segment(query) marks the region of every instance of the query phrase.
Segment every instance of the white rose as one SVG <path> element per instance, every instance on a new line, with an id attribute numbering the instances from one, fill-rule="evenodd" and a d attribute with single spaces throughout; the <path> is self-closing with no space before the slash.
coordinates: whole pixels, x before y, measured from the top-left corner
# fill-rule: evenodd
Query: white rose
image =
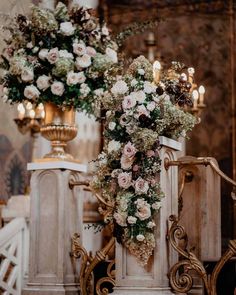
<path id="1" fill-rule="evenodd" d="M 22 81 L 27 82 L 29 82 L 33 80 L 34 78 L 34 74 L 33 69 L 29 68 L 23 68 L 22 70 L 21 77 Z"/>
<path id="2" fill-rule="evenodd" d="M 135 224 L 137 220 L 137 218 L 133 216 L 128 216 L 127 220 L 129 224 Z"/>
<path id="3" fill-rule="evenodd" d="M 106 56 L 108 56 L 110 60 L 114 63 L 117 63 L 118 61 L 117 52 L 114 50 L 108 47 L 107 49 L 106 47 Z"/>
<path id="4" fill-rule="evenodd" d="M 90 66 L 91 64 L 91 57 L 87 54 L 85 54 L 81 57 L 77 57 L 76 60 L 76 66 L 78 69 L 82 68 L 86 68 Z"/>
<path id="5" fill-rule="evenodd" d="M 72 86 L 70 85 L 75 85 L 79 83 L 78 75 L 79 74 L 74 72 L 70 71 L 72 72 L 68 72 L 67 77 L 67 85 Z"/>
<path id="6" fill-rule="evenodd" d="M 58 48 L 54 48 L 50 50 L 47 55 L 47 60 L 48 58 L 49 63 L 54 64 L 56 63 L 59 58 L 59 53 Z"/>
<path id="7" fill-rule="evenodd" d="M 135 79 L 134 78 L 131 82 L 131 86 L 133 87 L 137 85 L 138 83 L 139 82 Z"/>
<path id="8" fill-rule="evenodd" d="M 151 101 L 153 102 L 148 103 L 147 108 L 149 111 L 153 111 L 154 110 L 156 106 L 155 102 Z"/>
<path id="9" fill-rule="evenodd" d="M 50 82 L 50 77 L 46 76 L 47 75 L 43 75 L 39 77 L 36 82 L 37 83 L 37 87 L 41 90 L 45 91 L 48 87 L 49 88 L 50 85 L 49 80 Z"/>
<path id="10" fill-rule="evenodd" d="M 132 174 L 131 173 L 123 172 L 119 174 L 118 177 L 118 183 L 121 188 L 128 189 L 131 185 L 132 178 Z"/>
<path id="11" fill-rule="evenodd" d="M 84 72 L 80 72 L 76 73 L 78 74 L 78 82 L 81 84 L 85 82 L 86 78 L 84 74 Z"/>
<path id="12" fill-rule="evenodd" d="M 145 101 L 146 97 L 146 95 L 144 91 L 140 90 L 135 92 L 132 92 L 130 95 L 136 99 L 139 103 L 143 103 Z"/>
<path id="13" fill-rule="evenodd" d="M 145 237 L 144 235 L 140 234 L 136 236 L 136 239 L 140 242 L 144 241 Z"/>
<path id="14" fill-rule="evenodd" d="M 116 123 L 114 122 L 110 122 L 108 126 L 108 127 L 111 131 L 115 129 L 116 125 Z"/>
<path id="15" fill-rule="evenodd" d="M 37 87 L 33 85 L 28 85 L 30 86 L 26 86 L 24 92 L 24 96 L 30 100 L 34 100 L 38 98 L 40 94 L 40 92 L 37 88 Z"/>
<path id="16" fill-rule="evenodd" d="M 118 151 L 121 147 L 121 146 L 120 142 L 113 140 L 109 142 L 108 145 L 108 153 L 114 152 Z"/>
<path id="17" fill-rule="evenodd" d="M 138 69 L 138 73 L 141 75 L 144 75 L 145 73 L 144 69 Z"/>
<path id="18" fill-rule="evenodd" d="M 151 229 L 157 225 L 152 221 L 149 221 L 147 225 L 148 226 L 146 227 Z"/>
<path id="19" fill-rule="evenodd" d="M 125 94 L 128 90 L 128 87 L 126 82 L 122 80 L 120 80 L 116 82 L 111 89 L 111 92 L 115 95 L 121 95 Z"/>
<path id="20" fill-rule="evenodd" d="M 70 36 L 74 34 L 75 28 L 72 24 L 71 22 L 64 22 L 60 24 L 60 31 L 63 35 L 68 36 Z"/>
<path id="21" fill-rule="evenodd" d="M 74 59 L 74 58 L 73 54 L 69 52 L 66 50 L 60 50 L 59 53 L 59 57 L 62 58 Z"/>
<path id="22" fill-rule="evenodd" d="M 155 93 L 156 91 L 156 86 L 151 83 L 152 82 L 146 81 L 144 83 L 144 92 L 148 94 Z"/>
<path id="23" fill-rule="evenodd" d="M 89 56 L 94 57 L 96 54 L 96 50 L 92 47 L 88 46 L 87 48 L 86 46 L 86 52 Z"/>
<path id="24" fill-rule="evenodd" d="M 135 106 L 136 104 L 136 100 L 133 96 L 129 95 L 127 96 L 125 96 L 122 102 L 122 106 L 124 110 L 130 109 L 131 108 Z"/>
<path id="25" fill-rule="evenodd" d="M 45 60 L 47 58 L 49 50 L 47 49 L 42 49 L 40 50 L 38 55 L 41 60 Z"/>
<path id="26" fill-rule="evenodd" d="M 51 85 L 51 92 L 55 95 L 62 96 L 64 92 L 65 88 L 64 90 L 64 84 L 62 82 L 56 81 Z"/>
<path id="27" fill-rule="evenodd" d="M 143 179 L 140 176 L 135 182 L 134 189 L 135 187 L 135 193 L 138 194 L 146 194 L 148 192 L 149 186 L 148 182 Z"/>
<path id="28" fill-rule="evenodd" d="M 78 42 L 80 43 L 74 43 L 73 46 L 73 52 L 77 55 L 81 56 L 85 54 L 86 52 L 87 54 L 86 50 L 86 47 L 84 43 L 82 42 Z"/>
<path id="29" fill-rule="evenodd" d="M 156 202 L 152 204 L 152 208 L 155 210 L 159 210 L 161 207 L 161 203 L 160 202 Z"/>

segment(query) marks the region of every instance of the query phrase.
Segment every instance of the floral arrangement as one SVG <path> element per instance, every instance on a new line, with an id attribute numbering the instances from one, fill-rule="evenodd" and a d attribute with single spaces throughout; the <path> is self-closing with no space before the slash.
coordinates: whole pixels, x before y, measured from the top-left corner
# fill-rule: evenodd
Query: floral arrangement
<path id="1" fill-rule="evenodd" d="M 100 24 L 99 19 L 95 15 L 93 10 L 82 7 L 73 7 L 69 12 L 65 4 L 59 3 L 54 11 L 42 9 L 34 5 L 28 17 L 19 14 L 12 26 L 5 28 L 10 34 L 6 40 L 7 46 L 4 50 L 2 56 L 2 67 L 6 70 L 2 80 L 4 87 L 4 100 L 13 103 L 17 103 L 27 101 L 37 105 L 45 102 L 52 102 L 61 107 L 73 107 L 77 109 L 84 110 L 88 113 L 93 113 L 96 106 L 96 101 L 106 88 L 104 81 L 105 72 L 118 62 L 117 53 L 117 44 L 111 40 L 108 29 L 105 24 Z"/>
<path id="2" fill-rule="evenodd" d="M 183 136 L 195 126 L 196 118 L 183 110 L 184 106 L 192 103 L 190 90 L 192 85 L 185 79 L 186 74 L 182 74 L 183 65 L 174 62 L 171 68 L 162 73 L 162 77 L 157 83 L 153 83 L 153 66 L 142 56 L 133 61 L 125 75 L 117 77 L 116 81 L 110 80 L 110 90 L 105 92 L 102 101 L 103 107 L 108 110 L 106 114 L 106 121 L 104 134 L 105 138 L 105 146 L 98 159 L 98 171 L 92 182 L 93 189 L 100 192 L 105 200 L 114 206 L 111 218 L 114 222 L 114 234 L 119 242 L 123 243 L 137 258 L 141 265 L 147 264 L 155 246 L 155 215 L 161 207 L 161 201 L 164 196 L 161 190 L 159 182 L 159 175 L 161 167 L 161 160 L 159 156 L 160 145 L 158 139 L 160 135 L 176 138 Z"/>

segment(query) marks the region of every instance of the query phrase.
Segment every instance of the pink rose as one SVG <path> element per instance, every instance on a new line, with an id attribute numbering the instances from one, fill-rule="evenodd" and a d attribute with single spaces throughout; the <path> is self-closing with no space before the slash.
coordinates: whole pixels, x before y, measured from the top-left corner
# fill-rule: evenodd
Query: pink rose
<path id="1" fill-rule="evenodd" d="M 149 186 L 148 182 L 143 179 L 140 176 L 135 182 L 135 193 L 138 194 L 146 194 L 149 188 Z"/>
<path id="2" fill-rule="evenodd" d="M 85 54 L 86 52 L 86 47 L 84 43 L 80 42 L 81 43 L 74 43 L 73 46 L 73 52 L 77 55 L 81 56 Z"/>
<path id="3" fill-rule="evenodd" d="M 136 105 L 136 101 L 135 98 L 129 95 L 127 96 L 125 96 L 122 103 L 122 106 L 124 110 L 129 109 L 135 106 Z"/>
<path id="4" fill-rule="evenodd" d="M 126 219 L 127 217 L 124 213 L 123 215 L 119 213 L 115 212 L 113 216 L 117 223 L 118 224 L 121 226 L 127 226 Z"/>
<path id="5" fill-rule="evenodd" d="M 132 178 L 132 174 L 131 173 L 123 172 L 119 174 L 118 179 L 118 183 L 120 187 L 126 189 L 130 187 L 131 185 Z"/>
<path id="6" fill-rule="evenodd" d="M 139 105 L 136 110 L 137 116 L 135 116 L 139 118 L 141 115 L 144 115 L 148 117 L 150 113 L 149 112 L 144 105 Z"/>
<path id="7" fill-rule="evenodd" d="M 49 63 L 54 64 L 56 63 L 59 58 L 59 53 L 58 48 L 54 48 L 50 50 L 47 55 L 47 60 L 48 58 Z"/>
<path id="8" fill-rule="evenodd" d="M 87 48 L 86 46 L 86 52 L 89 56 L 94 57 L 96 54 L 96 50 L 92 47 L 88 46 Z"/>
<path id="9" fill-rule="evenodd" d="M 155 152 L 152 150 L 148 150 L 146 153 L 147 157 L 151 157 L 155 156 Z"/>
<path id="10" fill-rule="evenodd" d="M 54 82 L 51 86 L 51 92 L 55 95 L 62 96 L 62 93 L 63 95 L 65 89 L 64 88 L 64 84 L 61 82 L 55 81 L 57 82 Z"/>
<path id="11" fill-rule="evenodd" d="M 133 171 L 136 172 L 139 170 L 139 164 L 138 166 L 137 164 L 133 166 Z"/>
<path id="12" fill-rule="evenodd" d="M 137 207 L 137 212 L 136 210 L 135 216 L 139 218 L 141 220 L 145 220 L 151 217 L 151 209 L 150 204 L 149 204 L 143 199 L 139 199 L 136 201 Z"/>
<path id="13" fill-rule="evenodd" d="M 129 142 L 124 146 L 123 153 L 126 157 L 130 158 L 134 157 L 137 151 L 137 150 L 134 145 L 130 142 Z"/>

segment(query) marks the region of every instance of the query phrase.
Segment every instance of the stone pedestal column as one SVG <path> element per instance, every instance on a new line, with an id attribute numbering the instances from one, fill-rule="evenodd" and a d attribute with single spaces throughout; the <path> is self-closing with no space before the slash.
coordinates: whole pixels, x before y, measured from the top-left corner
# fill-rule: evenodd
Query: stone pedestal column
<path id="1" fill-rule="evenodd" d="M 83 201 L 78 195 L 78 187 L 73 190 L 69 189 L 69 182 L 70 178 L 78 180 L 82 177 L 79 172 L 86 172 L 86 166 L 74 163 L 59 161 L 51 161 L 53 162 L 32 163 L 28 164 L 28 170 L 32 170 L 31 185 L 30 231 L 29 272 L 29 277 L 27 285 L 23 292 L 24 295 L 39 295 L 66 294 L 70 295 L 74 294 L 78 295 L 78 287 L 76 281 L 76 273 L 70 257 L 71 245 L 71 238 L 74 233 L 82 233 Z"/>
<path id="2" fill-rule="evenodd" d="M 177 255 L 171 248 L 167 240 L 167 235 L 169 224 L 168 219 L 171 214 L 178 215 L 178 167 L 171 167 L 166 171 L 164 167 L 164 159 L 176 160 L 176 152 L 181 150 L 181 144 L 165 137 L 160 137 L 160 142 L 162 146 L 160 152 L 160 156 L 162 160 L 162 167 L 160 177 L 161 189 L 166 194 L 162 201 L 162 207 L 156 218 L 156 247 L 154 251 L 154 255 L 150 258 L 148 266 L 145 268 L 141 267 L 137 262 L 135 257 L 129 254 L 129 251 L 124 247 L 117 243 L 116 246 L 116 286 L 113 294 L 118 295 L 126 295 L 130 294 L 137 295 L 141 294 L 144 295 L 160 294 L 164 295 L 168 295 L 172 294 L 169 287 L 169 281 L 167 275 L 170 268 L 177 260 Z"/>

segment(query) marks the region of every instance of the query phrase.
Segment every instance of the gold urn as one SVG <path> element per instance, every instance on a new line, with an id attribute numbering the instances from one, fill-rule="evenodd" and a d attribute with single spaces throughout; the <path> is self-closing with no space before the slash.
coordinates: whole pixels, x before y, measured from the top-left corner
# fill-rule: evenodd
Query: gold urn
<path id="1" fill-rule="evenodd" d="M 67 142 L 72 140 L 76 137 L 77 133 L 77 127 L 75 124 L 75 111 L 73 108 L 64 110 L 52 103 L 47 103 L 44 105 L 45 111 L 45 115 L 44 124 L 41 128 L 41 132 L 42 136 L 51 142 L 51 147 L 52 149 L 50 153 L 45 155 L 44 158 L 66 160 L 73 160 L 73 156 L 67 153 L 66 153 L 65 149 L 67 145 Z"/>

